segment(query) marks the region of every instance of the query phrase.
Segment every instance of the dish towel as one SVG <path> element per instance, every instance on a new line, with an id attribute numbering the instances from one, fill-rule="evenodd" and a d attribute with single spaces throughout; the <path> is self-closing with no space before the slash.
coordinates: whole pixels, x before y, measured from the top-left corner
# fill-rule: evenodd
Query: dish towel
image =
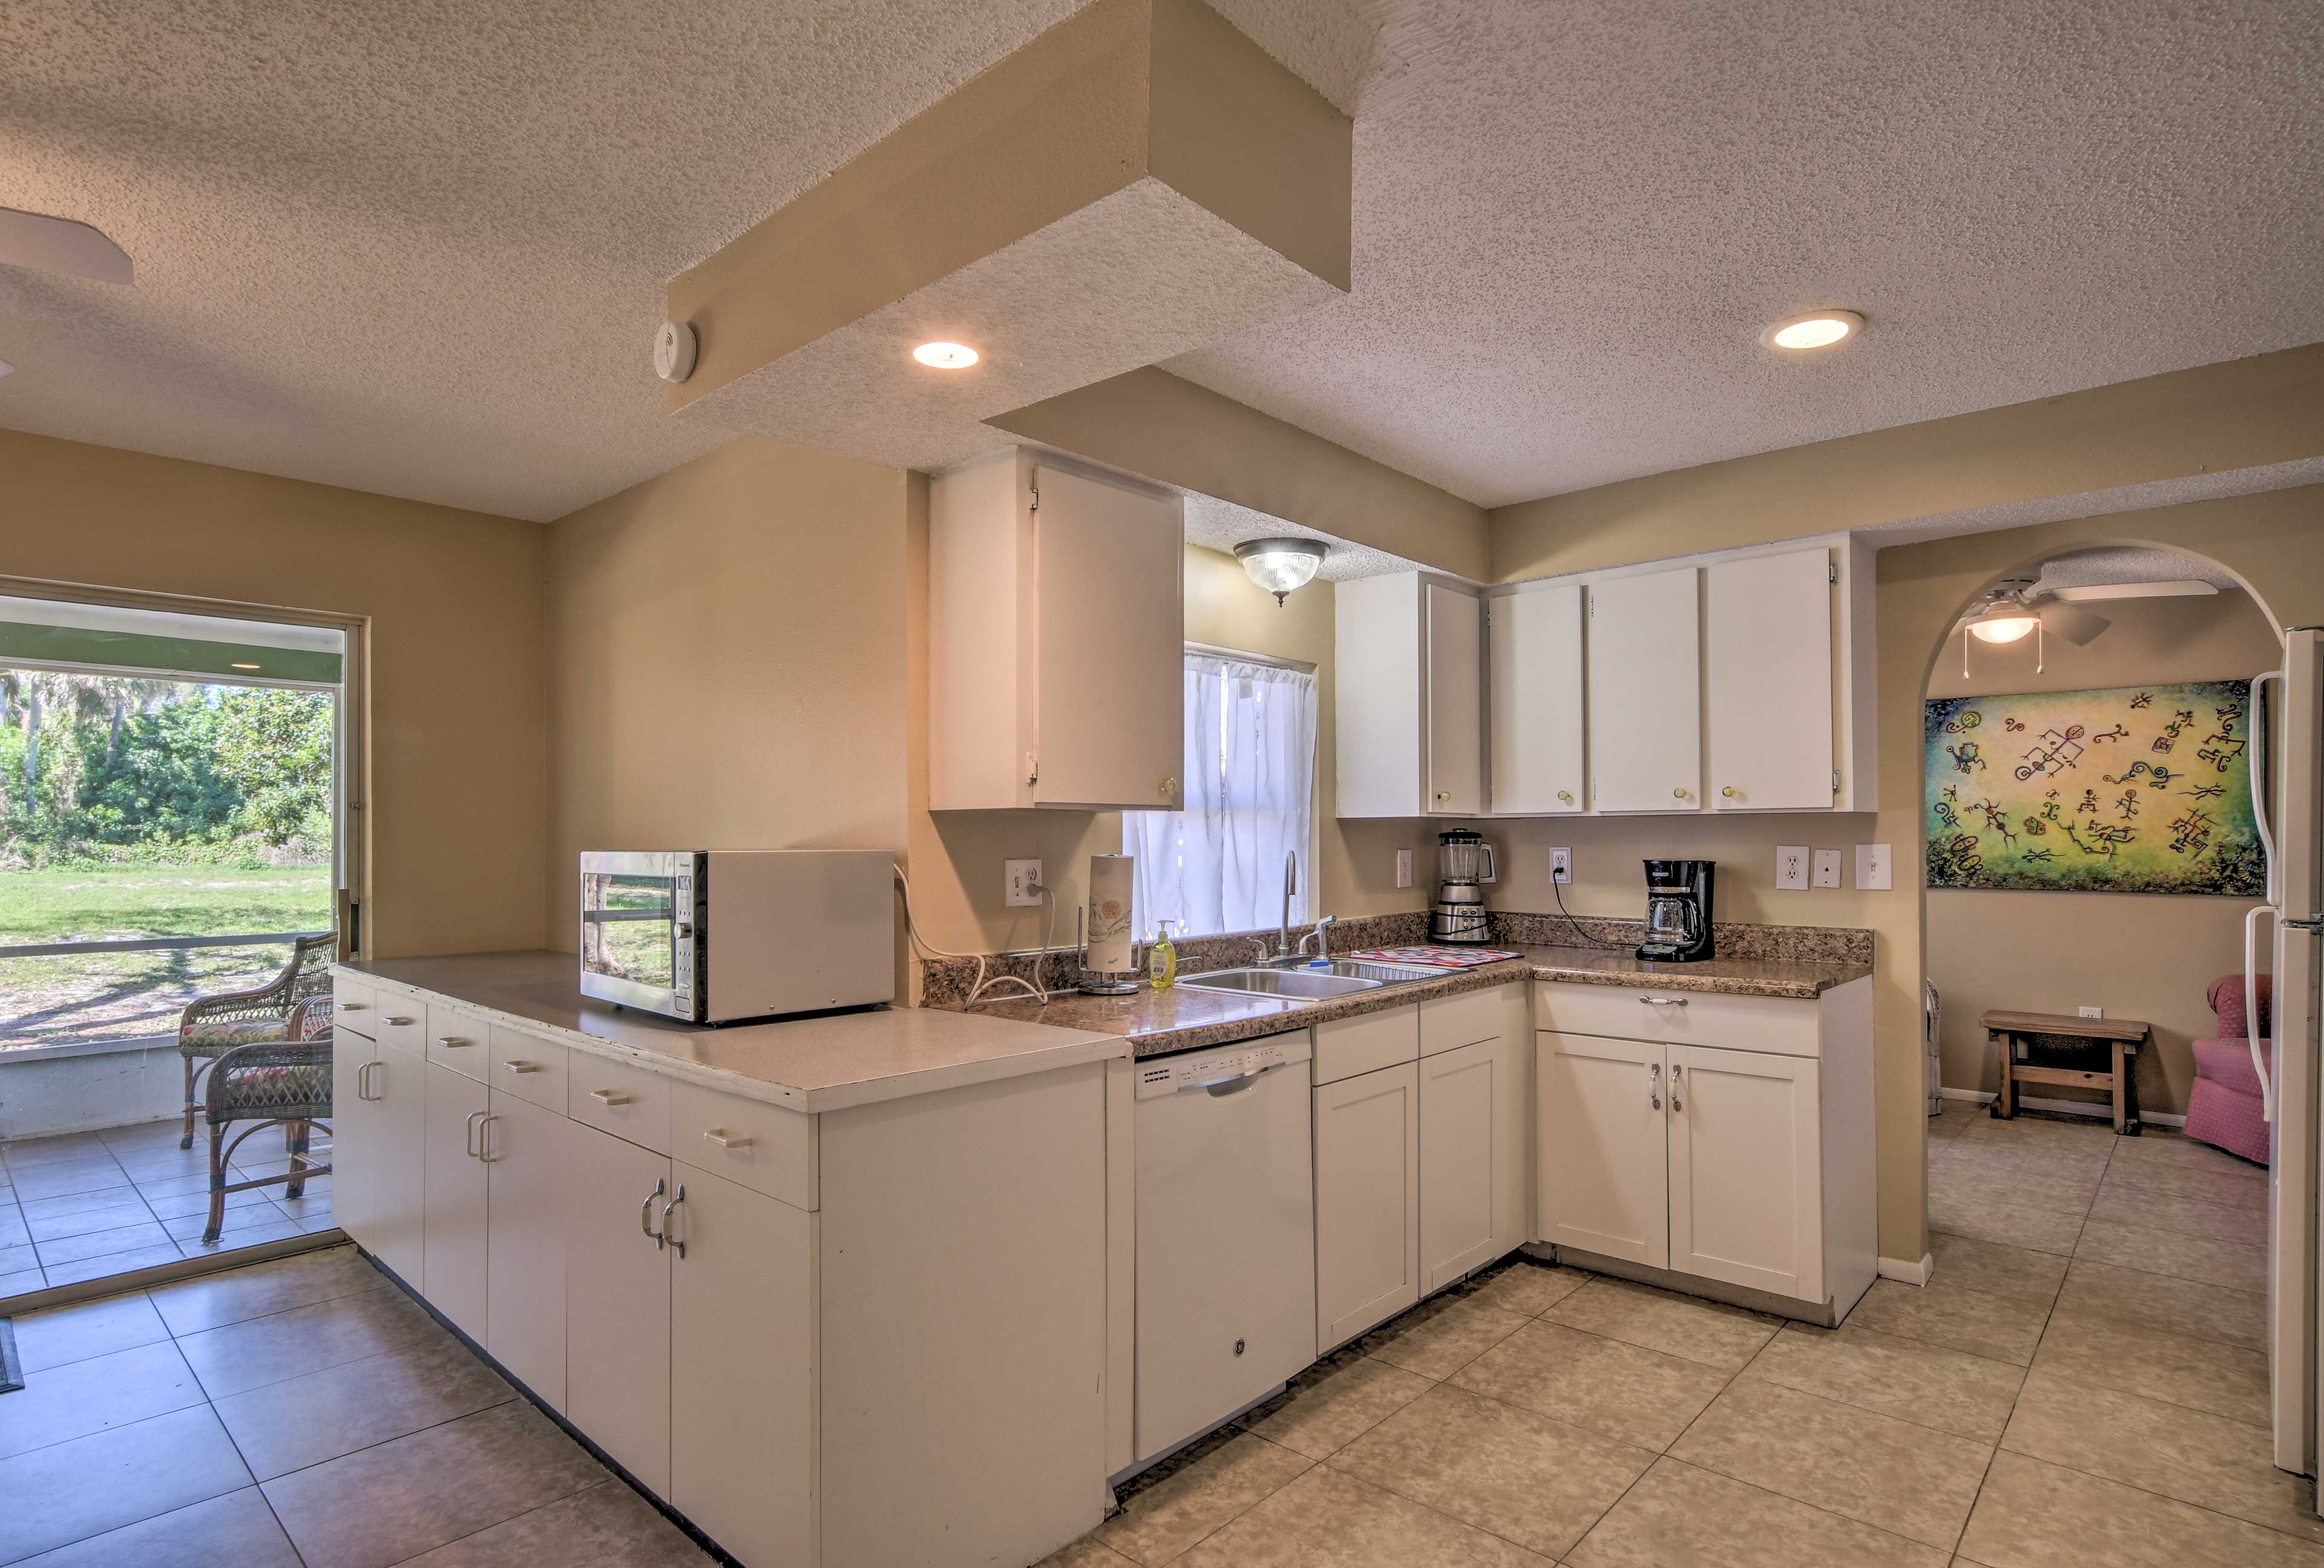
<path id="1" fill-rule="evenodd" d="M 1350 956 L 1362 961 L 1426 965 L 1453 969 L 1462 969 L 1522 958 L 1523 955 L 1514 951 L 1480 948 L 1417 945 L 1374 948 L 1355 953 Z"/>

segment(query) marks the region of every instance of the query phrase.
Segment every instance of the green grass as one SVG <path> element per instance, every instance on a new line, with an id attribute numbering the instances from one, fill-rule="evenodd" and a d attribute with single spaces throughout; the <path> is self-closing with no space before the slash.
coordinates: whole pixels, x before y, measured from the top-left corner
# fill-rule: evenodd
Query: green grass
<path id="1" fill-rule="evenodd" d="M 37 945 L 76 940 L 314 931 L 331 927 L 334 902 L 328 865 L 302 865 L 248 871 L 204 866 L 147 866 L 78 871 L 0 872 L 0 945 Z M 272 977 L 288 959 L 288 945 L 0 959 L 0 1052 L 15 1046 L 93 1038 L 133 1038 L 171 1032 L 179 1010 L 191 997 L 254 986 Z"/>

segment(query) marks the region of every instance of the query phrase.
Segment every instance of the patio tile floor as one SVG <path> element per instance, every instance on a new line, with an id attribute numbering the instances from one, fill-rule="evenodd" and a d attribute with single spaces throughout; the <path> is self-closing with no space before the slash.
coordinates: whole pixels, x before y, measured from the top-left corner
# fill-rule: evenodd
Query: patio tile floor
<path id="1" fill-rule="evenodd" d="M 311 1178 L 301 1199 L 285 1199 L 279 1186 L 229 1194 L 219 1242 L 205 1245 L 200 1239 L 208 1211 L 208 1154 L 203 1133 L 190 1150 L 177 1148 L 183 1124 L 174 1120 L 0 1143 L 0 1301 L 35 1290 L 333 1228 L 328 1176 Z M 241 1148 L 230 1180 L 250 1179 L 282 1167 L 285 1157 L 279 1140 L 262 1130 Z M 318 1132 L 312 1149 L 317 1158 L 328 1161 L 329 1138 Z"/>

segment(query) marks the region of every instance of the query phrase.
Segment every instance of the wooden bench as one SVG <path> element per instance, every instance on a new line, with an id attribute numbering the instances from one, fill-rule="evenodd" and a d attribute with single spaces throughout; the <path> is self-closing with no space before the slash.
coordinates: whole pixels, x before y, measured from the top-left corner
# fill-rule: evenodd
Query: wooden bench
<path id="1" fill-rule="evenodd" d="M 2138 1136 L 2142 1130 L 2134 1077 L 2135 1057 L 2151 1032 L 2144 1021 L 2124 1019 L 2096 1019 L 1990 1009 L 1979 1019 L 1990 1039 L 2000 1047 L 2000 1088 L 1988 1113 L 1996 1119 L 2009 1120 L 2015 1115 L 2018 1082 L 2108 1089 L 2112 1095 L 2114 1129 L 2118 1135 Z M 2041 1066 L 2017 1061 L 2018 1054 L 2056 1038 L 2087 1046 L 2104 1044 L 2111 1047 L 2111 1071 L 2102 1072 Z"/>

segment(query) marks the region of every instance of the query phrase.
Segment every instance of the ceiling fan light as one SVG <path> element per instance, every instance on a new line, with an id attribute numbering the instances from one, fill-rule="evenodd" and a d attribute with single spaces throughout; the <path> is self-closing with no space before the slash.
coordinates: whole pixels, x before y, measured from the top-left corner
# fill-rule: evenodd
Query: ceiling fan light
<path id="1" fill-rule="evenodd" d="M 1270 538 L 1238 543 L 1233 552 L 1254 584 L 1276 595 L 1280 607 L 1289 593 L 1311 582 L 1327 553 L 1327 547 L 1318 540 L 1291 538 Z"/>
<path id="2" fill-rule="evenodd" d="M 2034 632 L 2040 623 L 2038 616 L 2026 610 L 2011 607 L 1987 613 L 1969 622 L 1969 630 L 1980 640 L 1989 643 L 2005 644 L 2018 641 Z"/>

